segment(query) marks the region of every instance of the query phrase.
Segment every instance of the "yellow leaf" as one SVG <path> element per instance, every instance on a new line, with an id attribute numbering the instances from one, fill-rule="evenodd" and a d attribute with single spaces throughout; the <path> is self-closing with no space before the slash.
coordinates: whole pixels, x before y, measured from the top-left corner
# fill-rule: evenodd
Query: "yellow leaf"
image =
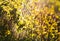
<path id="1" fill-rule="evenodd" d="M 36 35 L 35 34 L 31 34 L 32 37 Z"/>
<path id="2" fill-rule="evenodd" d="M 7 35 L 11 34 L 10 30 L 7 30 L 6 33 Z"/>

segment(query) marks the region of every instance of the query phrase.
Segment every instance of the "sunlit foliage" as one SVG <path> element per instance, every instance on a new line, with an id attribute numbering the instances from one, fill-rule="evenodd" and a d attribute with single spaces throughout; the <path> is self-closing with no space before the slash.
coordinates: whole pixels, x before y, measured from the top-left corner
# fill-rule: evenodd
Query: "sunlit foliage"
<path id="1" fill-rule="evenodd" d="M 0 0 L 0 41 L 60 41 L 60 0 Z"/>

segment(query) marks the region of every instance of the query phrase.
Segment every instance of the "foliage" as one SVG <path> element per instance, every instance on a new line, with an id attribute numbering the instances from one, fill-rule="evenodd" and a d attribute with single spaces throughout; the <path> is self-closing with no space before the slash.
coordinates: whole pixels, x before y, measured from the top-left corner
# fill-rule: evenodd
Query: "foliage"
<path id="1" fill-rule="evenodd" d="M 60 41 L 60 0 L 0 0 L 0 41 Z"/>

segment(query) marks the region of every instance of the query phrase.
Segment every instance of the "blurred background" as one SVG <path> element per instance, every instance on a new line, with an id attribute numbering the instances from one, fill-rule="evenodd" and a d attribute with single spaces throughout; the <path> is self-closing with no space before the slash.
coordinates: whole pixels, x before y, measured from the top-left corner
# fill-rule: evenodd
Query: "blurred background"
<path id="1" fill-rule="evenodd" d="M 0 41 L 60 41 L 60 0 L 0 0 Z"/>

